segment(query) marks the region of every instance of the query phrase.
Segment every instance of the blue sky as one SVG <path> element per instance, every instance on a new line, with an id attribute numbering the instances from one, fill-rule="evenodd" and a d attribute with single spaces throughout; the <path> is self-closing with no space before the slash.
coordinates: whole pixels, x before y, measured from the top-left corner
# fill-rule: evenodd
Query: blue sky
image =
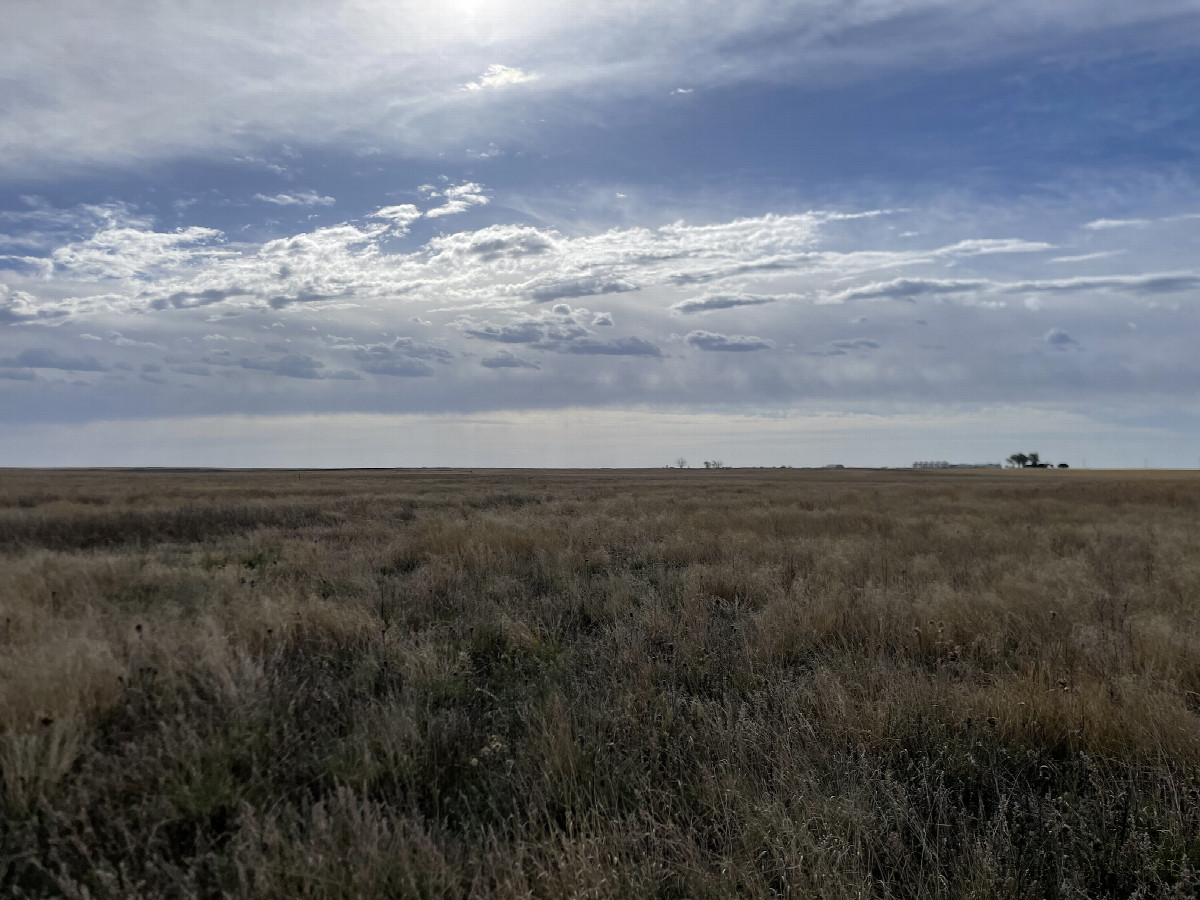
<path id="1" fill-rule="evenodd" d="M 905 465 L 916 459 L 998 460 L 1021 448 L 1092 467 L 1200 464 L 1200 263 L 1200 2 L 1024 2 L 634 2 L 601 4 L 466 0 L 441 4 L 368 3 L 21 3 L 9 17 L 0 52 L 0 465 L 661 465 L 680 456 L 748 465 Z"/>

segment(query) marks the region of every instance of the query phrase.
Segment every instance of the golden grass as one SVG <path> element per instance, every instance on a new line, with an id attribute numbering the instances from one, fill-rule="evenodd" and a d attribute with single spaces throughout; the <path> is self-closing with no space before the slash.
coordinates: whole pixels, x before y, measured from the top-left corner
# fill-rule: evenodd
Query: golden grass
<path id="1" fill-rule="evenodd" d="M 765 471 L 646 472 L 3 472 L 0 496 L 0 895 L 93 897 L 976 897 L 1193 896 L 1200 885 L 1200 480 L 1190 473 Z"/>

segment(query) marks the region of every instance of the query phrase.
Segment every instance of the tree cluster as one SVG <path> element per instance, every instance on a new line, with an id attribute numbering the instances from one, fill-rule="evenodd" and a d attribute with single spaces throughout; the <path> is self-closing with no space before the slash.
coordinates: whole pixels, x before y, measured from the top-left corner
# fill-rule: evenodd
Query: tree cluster
<path id="1" fill-rule="evenodd" d="M 1007 458 L 1006 463 L 1012 467 L 1017 468 L 1054 468 L 1054 464 L 1047 462 L 1042 462 L 1039 453 L 1034 452 L 1029 454 L 1023 453 L 1014 453 Z M 1059 463 L 1057 468 L 1069 468 L 1067 463 Z"/>

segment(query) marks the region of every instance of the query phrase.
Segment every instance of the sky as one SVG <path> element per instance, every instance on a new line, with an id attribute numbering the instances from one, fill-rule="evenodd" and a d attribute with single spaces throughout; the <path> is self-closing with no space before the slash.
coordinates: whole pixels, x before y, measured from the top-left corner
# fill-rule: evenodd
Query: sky
<path id="1" fill-rule="evenodd" d="M 1018 450 L 1087 467 L 1200 467 L 1200 0 L 743 0 L 621 0 L 592 4 L 546 0 L 160 2 L 13 0 L 0 35 L 0 465 L 403 466 L 660 466 L 668 464 L 909 466 L 913 461 L 998 462 Z"/>

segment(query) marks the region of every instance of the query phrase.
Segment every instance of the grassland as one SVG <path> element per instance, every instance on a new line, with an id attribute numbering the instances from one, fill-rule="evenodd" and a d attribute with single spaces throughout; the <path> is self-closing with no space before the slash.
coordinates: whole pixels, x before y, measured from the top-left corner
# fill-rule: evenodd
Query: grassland
<path id="1" fill-rule="evenodd" d="M 1178 472 L 1149 477 L 1080 472 L 723 472 L 239 473 L 0 472 L 0 894 L 26 897 L 595 897 L 1195 897 L 1200 883 L 1200 480 Z"/>

